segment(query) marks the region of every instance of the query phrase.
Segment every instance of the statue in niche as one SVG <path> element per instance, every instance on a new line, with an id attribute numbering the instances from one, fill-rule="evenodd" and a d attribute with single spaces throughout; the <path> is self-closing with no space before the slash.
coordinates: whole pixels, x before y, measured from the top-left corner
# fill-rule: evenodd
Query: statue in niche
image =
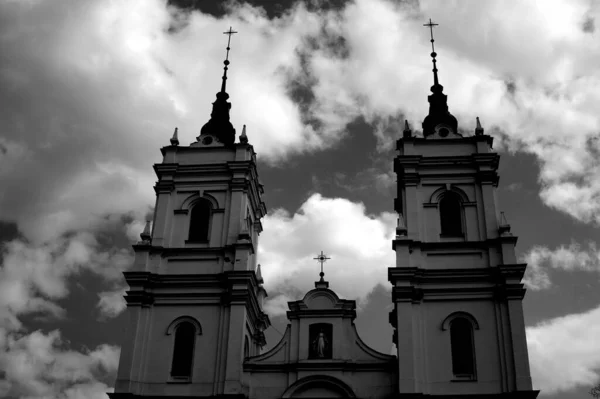
<path id="1" fill-rule="evenodd" d="M 332 338 L 331 340 L 332 332 L 332 325 L 328 323 L 321 323 L 317 324 L 309 325 L 309 359 L 332 359 Z"/>
<path id="2" fill-rule="evenodd" d="M 314 347 L 315 346 L 314 350 L 316 351 L 318 357 L 320 358 L 324 358 L 325 356 L 325 351 L 328 343 L 324 333 L 322 329 L 321 329 L 317 338 L 313 343 Z"/>

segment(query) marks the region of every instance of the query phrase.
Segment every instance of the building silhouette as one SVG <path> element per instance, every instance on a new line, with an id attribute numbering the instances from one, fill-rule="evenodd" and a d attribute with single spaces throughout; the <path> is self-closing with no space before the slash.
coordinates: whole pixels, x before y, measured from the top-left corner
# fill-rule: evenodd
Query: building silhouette
<path id="1" fill-rule="evenodd" d="M 135 264 L 124 275 L 130 288 L 126 296 L 129 323 L 123 344 L 113 399 L 156 398 L 213 398 L 258 399 L 347 397 L 352 398 L 448 398 L 535 399 L 540 391 L 532 391 L 522 303 L 526 291 L 520 282 L 527 265 L 516 263 L 515 250 L 516 241 L 505 218 L 498 212 L 495 191 L 498 184 L 499 155 L 492 151 L 493 138 L 485 133 L 478 119 L 473 135 L 459 134 L 457 119 L 448 111 L 447 98 L 437 78 L 436 52 L 432 52 L 434 77 L 429 112 L 422 123 L 423 137 L 413 135 L 407 123 L 398 140 L 394 167 L 398 184 L 394 208 L 399 216 L 393 247 L 397 266 L 388 269 L 394 307 L 389 316 L 397 355 L 377 353 L 360 339 L 353 322 L 356 317 L 356 301 L 338 298 L 322 276 L 302 299 L 289 303 L 288 325 L 279 343 L 265 353 L 260 349 L 266 345 L 264 332 L 271 324 L 262 304 L 267 296 L 256 254 L 262 219 L 267 212 L 256 164 L 256 155 L 244 129 L 236 143 L 235 130 L 229 121 L 230 104 L 226 90 L 227 59 L 221 86 L 211 116 L 192 145 L 180 146 L 176 129 L 170 145 L 162 148 L 163 162 L 153 166 L 159 181 L 155 184 L 156 200 L 152 230 L 149 221 L 135 246 Z"/>

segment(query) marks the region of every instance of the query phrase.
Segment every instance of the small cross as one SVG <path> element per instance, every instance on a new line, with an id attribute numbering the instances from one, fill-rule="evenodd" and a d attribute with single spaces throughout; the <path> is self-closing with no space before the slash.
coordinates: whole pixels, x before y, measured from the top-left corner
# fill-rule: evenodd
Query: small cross
<path id="1" fill-rule="evenodd" d="M 227 55 L 226 59 L 228 60 L 228 55 L 230 48 L 230 40 L 232 35 L 239 32 L 237 32 L 232 30 L 232 29 L 231 25 L 229 31 L 223 32 L 223 33 L 228 35 L 229 36 L 228 39 L 227 51 Z"/>
<path id="2" fill-rule="evenodd" d="M 314 259 L 321 263 L 321 274 L 320 272 L 321 280 L 324 275 L 323 270 L 323 263 L 327 260 L 332 259 L 323 254 L 323 251 L 321 251 L 321 254 L 317 255 L 318 256 L 312 259 Z"/>
<path id="3" fill-rule="evenodd" d="M 422 25 L 430 28 L 431 40 L 430 40 L 432 44 L 432 52 L 434 52 L 434 47 L 433 42 L 434 44 L 433 32 L 433 28 L 434 26 L 438 26 L 440 24 L 433 23 L 430 18 L 429 21 L 429 23 L 425 24 Z"/>

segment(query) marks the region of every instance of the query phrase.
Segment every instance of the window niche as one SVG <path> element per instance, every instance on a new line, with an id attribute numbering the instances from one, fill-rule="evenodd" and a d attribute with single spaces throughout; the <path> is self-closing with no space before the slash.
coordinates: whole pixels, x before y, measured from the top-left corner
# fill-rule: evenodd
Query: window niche
<path id="1" fill-rule="evenodd" d="M 457 194 L 450 192 L 446 192 L 439 202 L 439 211 L 441 227 L 441 235 L 451 237 L 463 237 L 464 233 L 462 217 L 462 205 L 459 197 Z"/>
<path id="2" fill-rule="evenodd" d="M 476 380 L 475 354 L 474 347 L 473 327 L 472 322 L 463 317 L 457 317 L 450 321 L 450 334 L 452 361 L 452 371 L 455 379 L 460 380 Z"/>
<path id="3" fill-rule="evenodd" d="M 212 208 L 210 203 L 207 199 L 200 198 L 193 206 L 190 213 L 190 220 L 188 242 L 209 242 L 209 235 L 211 218 Z"/>
<path id="4" fill-rule="evenodd" d="M 173 354 L 170 377 L 179 380 L 189 380 L 191 377 L 195 342 L 196 328 L 191 322 L 185 321 L 178 324 L 175 328 Z"/>
<path id="5" fill-rule="evenodd" d="M 309 359 L 332 359 L 332 324 L 328 323 L 316 323 L 309 326 Z"/>

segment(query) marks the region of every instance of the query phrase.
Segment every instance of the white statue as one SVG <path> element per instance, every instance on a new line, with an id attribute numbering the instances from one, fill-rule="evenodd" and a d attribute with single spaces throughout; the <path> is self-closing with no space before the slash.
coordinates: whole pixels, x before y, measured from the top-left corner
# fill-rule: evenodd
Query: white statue
<path id="1" fill-rule="evenodd" d="M 314 348 L 316 353 L 318 357 L 323 358 L 325 357 L 325 352 L 327 348 L 328 341 L 323 330 L 321 330 L 318 336 L 313 342 Z"/>

